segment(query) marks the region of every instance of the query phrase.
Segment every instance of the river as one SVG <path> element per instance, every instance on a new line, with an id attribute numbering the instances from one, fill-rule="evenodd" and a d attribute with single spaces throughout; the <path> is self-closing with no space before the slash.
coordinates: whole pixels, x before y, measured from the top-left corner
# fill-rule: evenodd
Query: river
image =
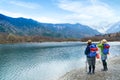
<path id="1" fill-rule="evenodd" d="M 8 44 L 0 44 L 0 80 L 55 80 L 66 73 L 73 69 L 79 68 L 85 66 L 85 57 L 84 52 L 86 45 L 86 43 L 80 42 L 44 42 L 42 43 L 26 43 Z M 109 42 L 110 46 L 111 45 L 110 49 L 110 53 L 109 57 L 117 56 L 120 55 L 120 42 Z"/>

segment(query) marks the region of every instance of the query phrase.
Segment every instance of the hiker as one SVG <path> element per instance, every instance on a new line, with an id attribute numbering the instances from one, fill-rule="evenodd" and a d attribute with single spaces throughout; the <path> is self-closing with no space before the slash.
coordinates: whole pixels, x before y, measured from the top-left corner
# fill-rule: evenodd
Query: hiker
<path id="1" fill-rule="evenodd" d="M 107 61 L 107 54 L 109 54 L 109 47 L 110 47 L 108 43 L 107 45 L 107 41 L 108 40 L 105 39 L 101 40 L 101 42 L 97 45 L 99 49 L 100 48 L 101 59 L 102 61 L 103 67 L 102 71 L 107 71 L 108 69 L 106 59 Z"/>
<path id="2" fill-rule="evenodd" d="M 88 74 L 94 74 L 95 72 L 95 68 L 96 58 L 96 54 L 97 48 L 95 44 L 92 44 L 92 40 L 88 40 L 87 42 L 87 46 L 85 50 L 85 54 L 87 58 L 87 61 L 89 66 L 89 70 Z"/>

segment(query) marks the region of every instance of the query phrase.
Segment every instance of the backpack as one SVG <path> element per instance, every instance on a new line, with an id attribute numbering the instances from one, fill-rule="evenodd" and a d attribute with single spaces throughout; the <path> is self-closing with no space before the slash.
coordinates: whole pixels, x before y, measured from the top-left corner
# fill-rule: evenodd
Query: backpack
<path id="1" fill-rule="evenodd" d="M 109 53 L 109 51 L 110 45 L 108 44 L 103 44 L 103 54 L 105 54 L 105 55 Z"/>
<path id="2" fill-rule="evenodd" d="M 89 52 L 88 56 L 93 57 L 95 57 L 97 55 L 96 51 L 98 50 L 97 46 L 95 44 L 91 44 L 93 45 L 90 45 L 90 54 Z"/>

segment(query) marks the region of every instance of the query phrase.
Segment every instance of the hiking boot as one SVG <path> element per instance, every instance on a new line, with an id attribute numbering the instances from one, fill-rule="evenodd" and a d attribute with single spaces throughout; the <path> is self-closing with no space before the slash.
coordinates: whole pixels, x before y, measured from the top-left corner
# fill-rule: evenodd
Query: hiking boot
<path id="1" fill-rule="evenodd" d="M 105 69 L 101 69 L 101 71 L 107 71 Z"/>
<path id="2" fill-rule="evenodd" d="M 86 73 L 89 75 L 92 73 L 90 72 Z"/>
<path id="3" fill-rule="evenodd" d="M 95 74 L 95 72 L 92 72 L 92 74 Z"/>
<path id="4" fill-rule="evenodd" d="M 103 69 L 100 71 L 108 71 L 108 69 Z"/>
<path id="5" fill-rule="evenodd" d="M 108 69 L 109 68 L 105 67 L 105 71 L 108 71 Z"/>
<path id="6" fill-rule="evenodd" d="M 105 71 L 108 71 L 108 68 L 106 68 Z"/>

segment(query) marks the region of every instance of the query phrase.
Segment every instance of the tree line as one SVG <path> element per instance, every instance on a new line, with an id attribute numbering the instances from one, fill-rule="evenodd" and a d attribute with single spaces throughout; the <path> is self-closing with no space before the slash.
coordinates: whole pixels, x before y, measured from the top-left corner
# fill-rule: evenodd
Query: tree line
<path id="1" fill-rule="evenodd" d="M 48 42 L 55 41 L 59 42 L 64 41 L 78 41 L 78 39 L 70 38 L 69 39 L 61 38 L 48 37 L 38 36 L 26 36 L 28 35 L 24 36 L 16 35 L 11 33 L 7 34 L 8 33 L 0 33 L 0 41 L 1 45 L 3 43 L 15 43 L 28 42 Z"/>
<path id="2" fill-rule="evenodd" d="M 98 35 L 90 37 L 80 38 L 82 39 L 68 38 L 58 38 L 50 37 L 36 36 L 26 36 L 28 35 L 24 36 L 17 35 L 10 33 L 0 33 L 0 44 L 7 43 L 14 43 L 29 42 L 50 42 L 54 41 L 58 42 L 65 41 L 83 41 L 84 42 L 88 40 L 89 39 L 91 39 L 93 41 L 99 41 L 103 39 L 107 39 L 109 41 L 120 41 L 120 32 L 118 32 L 116 33 L 106 34 L 102 35 Z"/>
<path id="3" fill-rule="evenodd" d="M 81 41 L 88 41 L 86 40 L 90 39 L 94 41 L 99 41 L 103 39 L 107 39 L 109 41 L 120 41 L 120 32 L 116 32 L 118 33 L 113 33 L 101 35 L 98 35 L 90 37 L 82 38 Z"/>

